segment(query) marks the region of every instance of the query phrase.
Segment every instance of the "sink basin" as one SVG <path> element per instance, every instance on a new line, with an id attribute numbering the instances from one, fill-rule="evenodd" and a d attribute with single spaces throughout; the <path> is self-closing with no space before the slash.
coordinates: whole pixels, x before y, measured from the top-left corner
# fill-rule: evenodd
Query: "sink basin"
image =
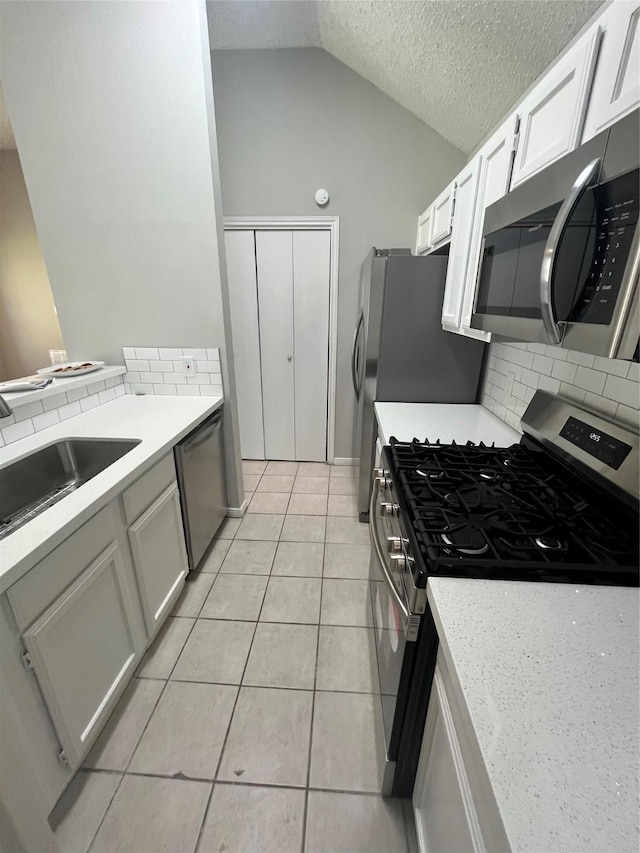
<path id="1" fill-rule="evenodd" d="M 50 445 L 0 469 L 0 539 L 8 535 L 85 483 L 119 459 L 139 444 L 140 440 L 68 439 Z"/>

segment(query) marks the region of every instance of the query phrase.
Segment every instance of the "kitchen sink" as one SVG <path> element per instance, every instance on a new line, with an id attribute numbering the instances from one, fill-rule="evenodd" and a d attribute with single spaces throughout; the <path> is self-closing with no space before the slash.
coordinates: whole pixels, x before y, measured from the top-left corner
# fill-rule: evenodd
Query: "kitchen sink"
<path id="1" fill-rule="evenodd" d="M 52 444 L 0 469 L 0 539 L 8 535 L 91 479 L 123 456 L 139 444 L 139 440 L 83 439 L 67 439 Z"/>

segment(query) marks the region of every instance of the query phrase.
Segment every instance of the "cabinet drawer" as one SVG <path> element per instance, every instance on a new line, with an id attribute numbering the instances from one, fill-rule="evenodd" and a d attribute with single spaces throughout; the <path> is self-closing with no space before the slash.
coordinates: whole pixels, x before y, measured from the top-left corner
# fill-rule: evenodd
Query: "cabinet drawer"
<path id="1" fill-rule="evenodd" d="M 173 483 L 176 479 L 175 467 L 173 453 L 171 452 L 136 481 L 123 493 L 122 498 L 125 518 L 128 524 L 133 523 L 169 485 Z"/>
<path id="2" fill-rule="evenodd" d="M 22 578 L 9 588 L 6 594 L 18 626 L 21 631 L 32 623 L 82 572 L 95 555 L 104 549 L 118 537 L 119 526 L 115 501 L 99 512 L 32 569 Z"/>

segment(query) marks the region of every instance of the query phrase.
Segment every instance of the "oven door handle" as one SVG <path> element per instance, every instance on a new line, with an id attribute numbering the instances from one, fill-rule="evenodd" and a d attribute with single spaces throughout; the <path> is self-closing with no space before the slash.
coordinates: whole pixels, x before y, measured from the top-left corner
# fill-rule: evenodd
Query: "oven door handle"
<path id="1" fill-rule="evenodd" d="M 374 481 L 369 509 L 369 517 L 370 537 L 372 545 L 378 561 L 382 569 L 384 577 L 390 593 L 407 621 L 411 615 L 408 608 L 402 599 L 394 583 L 387 566 L 382 547 L 379 541 L 375 521 L 375 504 L 379 489 L 377 478 Z"/>
<path id="2" fill-rule="evenodd" d="M 597 173 L 601 163 L 601 158 L 596 158 L 589 163 L 579 175 L 562 204 L 550 231 L 544 250 L 540 280 L 540 302 L 543 324 L 550 344 L 560 344 L 562 339 L 559 324 L 555 315 L 553 300 L 553 283 L 554 269 L 558 247 L 568 221 L 581 197 Z"/>

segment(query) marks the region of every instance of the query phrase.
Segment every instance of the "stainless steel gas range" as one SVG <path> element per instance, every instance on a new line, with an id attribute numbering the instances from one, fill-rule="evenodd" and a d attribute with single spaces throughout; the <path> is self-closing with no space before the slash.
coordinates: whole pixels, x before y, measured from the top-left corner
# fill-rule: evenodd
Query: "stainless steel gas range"
<path id="1" fill-rule="evenodd" d="M 640 441 L 637 433 L 567 401 L 538 391 L 522 419 L 523 440 L 509 448 L 392 440 L 382 453 L 383 467 L 375 470 L 370 509 L 371 562 L 370 590 L 386 752 L 383 794 L 406 797 L 412 793 L 439 640 L 427 603 L 426 584 L 430 575 L 538 582 L 639 586 L 638 518 Z"/>

